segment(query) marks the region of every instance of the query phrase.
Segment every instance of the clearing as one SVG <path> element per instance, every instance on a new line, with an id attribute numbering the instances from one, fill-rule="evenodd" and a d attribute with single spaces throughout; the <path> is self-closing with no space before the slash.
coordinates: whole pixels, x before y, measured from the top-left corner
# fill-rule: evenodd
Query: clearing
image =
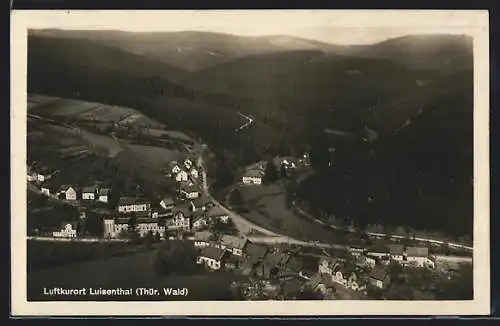
<path id="1" fill-rule="evenodd" d="M 256 224 L 275 232 L 293 237 L 302 240 L 316 240 L 327 243 L 338 243 L 345 239 L 346 233 L 325 228 L 310 221 L 299 217 L 290 209 L 285 208 L 285 195 L 283 189 L 277 185 L 264 185 L 260 186 L 241 186 L 240 189 L 245 205 L 250 212 L 241 214 L 246 218 Z"/>

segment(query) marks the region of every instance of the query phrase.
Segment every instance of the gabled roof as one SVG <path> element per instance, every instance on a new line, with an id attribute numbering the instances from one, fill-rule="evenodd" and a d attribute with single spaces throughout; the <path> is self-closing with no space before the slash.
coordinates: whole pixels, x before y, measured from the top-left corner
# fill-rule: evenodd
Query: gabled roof
<path id="1" fill-rule="evenodd" d="M 211 239 L 212 234 L 210 232 L 206 232 L 206 231 L 204 232 L 196 232 L 195 235 L 195 241 L 210 241 Z"/>
<path id="2" fill-rule="evenodd" d="M 240 237 L 228 235 L 223 235 L 221 239 L 221 243 L 231 248 L 243 249 L 246 243 L 247 243 L 247 239 L 243 237 Z"/>
<path id="3" fill-rule="evenodd" d="M 143 198 L 135 197 L 137 198 L 131 197 L 120 197 L 119 201 L 119 205 L 124 205 L 143 204 L 147 204 L 151 203 L 147 199 Z"/>
<path id="4" fill-rule="evenodd" d="M 62 191 L 66 192 L 69 188 L 72 188 L 74 190 L 76 189 L 70 185 L 61 185 L 59 189 Z"/>
<path id="5" fill-rule="evenodd" d="M 196 185 L 188 183 L 182 183 L 180 186 L 180 190 L 186 192 L 190 193 L 194 192 L 198 192 L 200 191 L 198 187 Z"/>
<path id="6" fill-rule="evenodd" d="M 192 214 L 191 210 L 185 205 L 180 205 L 182 206 L 176 206 L 173 211 L 174 215 L 179 214 L 177 213 L 182 213 L 184 217 L 190 217 Z"/>
<path id="7" fill-rule="evenodd" d="M 200 256 L 209 258 L 217 260 L 221 260 L 226 254 L 226 251 L 215 247 L 209 246 L 201 249 Z"/>
<path id="8" fill-rule="evenodd" d="M 406 252 L 407 252 L 407 256 L 416 257 L 428 257 L 429 255 L 429 253 L 428 248 L 424 247 L 407 247 Z"/>
<path id="9" fill-rule="evenodd" d="M 205 206 L 213 202 L 207 197 L 208 196 L 202 194 L 202 195 L 192 200 L 191 199 L 191 203 L 196 207 L 200 207 Z"/>
<path id="10" fill-rule="evenodd" d="M 378 266 L 374 268 L 370 274 L 370 277 L 376 280 L 380 280 L 381 281 L 385 280 L 388 275 L 388 271 L 387 269 L 380 266 Z"/>
<path id="11" fill-rule="evenodd" d="M 255 177 L 262 178 L 264 176 L 264 172 L 260 170 L 255 169 L 252 169 L 245 171 L 244 176 L 247 177 Z"/>
<path id="12" fill-rule="evenodd" d="M 265 256 L 265 257 L 263 261 L 264 265 L 265 265 L 270 268 L 272 268 L 280 264 L 284 264 L 288 261 L 289 257 L 289 256 L 285 254 L 275 253 L 270 253 Z"/>
<path id="13" fill-rule="evenodd" d="M 256 259 L 263 259 L 266 254 L 268 250 L 267 247 L 253 243 L 249 242 L 246 246 L 245 249 L 245 253 L 250 257 Z"/>
<path id="14" fill-rule="evenodd" d="M 108 194 L 112 191 L 108 188 L 100 188 L 98 194 L 101 196 L 105 196 L 110 195 Z"/>
<path id="15" fill-rule="evenodd" d="M 98 188 L 94 185 L 92 186 L 86 186 L 82 188 L 82 192 L 85 193 L 94 193 L 97 189 Z"/>
<path id="16" fill-rule="evenodd" d="M 402 245 L 389 245 L 389 253 L 392 255 L 403 255 L 404 253 L 404 246 Z"/>
<path id="17" fill-rule="evenodd" d="M 76 221 L 64 221 L 66 222 L 62 222 L 61 225 L 60 229 L 65 229 L 68 224 L 72 226 L 70 227 L 74 230 L 76 230 L 78 227 L 79 223 Z"/>
<path id="18" fill-rule="evenodd" d="M 227 216 L 228 214 L 225 210 L 218 206 L 213 206 L 215 207 L 211 207 L 208 211 L 208 216 L 212 217 L 223 216 Z"/>
<path id="19" fill-rule="evenodd" d="M 174 202 L 172 198 L 170 197 L 166 197 L 162 199 L 161 202 L 162 202 L 167 206 L 174 205 Z"/>

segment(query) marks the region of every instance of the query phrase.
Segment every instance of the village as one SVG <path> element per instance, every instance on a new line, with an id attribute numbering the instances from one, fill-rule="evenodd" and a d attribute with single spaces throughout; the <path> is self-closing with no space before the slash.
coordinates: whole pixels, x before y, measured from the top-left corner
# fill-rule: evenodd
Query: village
<path id="1" fill-rule="evenodd" d="M 406 282 L 410 271 L 430 274 L 449 281 L 461 271 L 458 264 L 448 264 L 437 266 L 437 258 L 429 253 L 429 248 L 383 242 L 377 244 L 351 243 L 343 250 L 314 246 L 302 246 L 292 243 L 268 243 L 257 241 L 258 237 L 240 233 L 227 210 L 211 199 L 204 186 L 206 176 L 202 161 L 193 156 L 187 156 L 181 161 L 170 161 L 162 171 L 176 184 L 176 196 L 167 196 L 156 202 L 143 196 L 128 196 L 124 194 L 114 194 L 112 189 L 101 183 L 86 186 L 66 185 L 56 185 L 50 182 L 54 173 L 30 164 L 27 178 L 29 187 L 54 200 L 78 207 L 79 220 L 64 221 L 59 228 L 49 231 L 29 230 L 33 237 L 57 239 L 71 241 L 83 240 L 90 237 L 80 232 L 86 221 L 88 212 L 97 210 L 102 229 L 96 241 L 131 241 L 135 239 L 144 239 L 155 242 L 173 240 L 189 241 L 198 252 L 196 263 L 203 266 L 210 272 L 228 272 L 243 276 L 248 281 L 234 282 L 233 287 L 237 298 L 250 300 L 263 299 L 367 299 L 379 296 L 393 286 L 400 286 Z M 263 183 L 265 163 L 258 163 L 246 169 L 239 181 L 242 186 L 257 187 Z M 307 155 L 295 162 L 283 158 L 276 163 L 284 170 L 293 169 L 300 164 L 307 165 Z M 115 207 L 111 204 L 113 196 L 118 199 Z"/>

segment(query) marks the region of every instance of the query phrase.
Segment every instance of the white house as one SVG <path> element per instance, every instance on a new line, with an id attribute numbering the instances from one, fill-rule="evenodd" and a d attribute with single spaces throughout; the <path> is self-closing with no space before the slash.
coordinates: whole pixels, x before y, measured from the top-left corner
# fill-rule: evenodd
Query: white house
<path id="1" fill-rule="evenodd" d="M 172 198 L 167 197 L 165 198 L 164 198 L 160 201 L 160 205 L 164 210 L 168 211 L 173 209 L 175 205 L 175 204 Z"/>
<path id="2" fill-rule="evenodd" d="M 221 241 L 222 249 L 226 249 L 232 252 L 233 255 L 242 256 L 243 256 L 243 252 L 245 247 L 248 242 L 248 240 L 244 237 L 240 237 L 228 235 L 224 235 L 223 237 L 222 235 Z"/>
<path id="3" fill-rule="evenodd" d="M 178 171 L 180 172 L 175 173 L 175 180 L 178 182 L 183 182 L 188 181 L 188 173 L 186 171 L 182 170 Z"/>
<path id="4" fill-rule="evenodd" d="M 41 186 L 40 189 L 41 193 L 45 195 L 46 196 L 50 196 L 50 188 L 47 186 Z"/>
<path id="5" fill-rule="evenodd" d="M 191 223 L 191 213 L 189 209 L 187 207 L 181 206 L 182 207 L 177 207 L 174 211 L 173 217 L 170 221 L 169 227 L 171 228 L 189 230 L 191 226 L 190 221 Z"/>
<path id="6" fill-rule="evenodd" d="M 195 179 L 197 179 L 199 177 L 199 173 L 197 169 L 195 168 L 191 168 L 191 170 L 189 172 L 190 176 Z"/>
<path id="7" fill-rule="evenodd" d="M 190 201 L 190 205 L 192 212 L 196 212 L 205 211 L 213 204 L 211 200 L 204 195 L 200 195 L 199 197 L 194 199 Z"/>
<path id="8" fill-rule="evenodd" d="M 96 199 L 97 187 L 95 186 L 88 186 L 82 188 L 82 199 L 85 200 L 94 200 Z"/>
<path id="9" fill-rule="evenodd" d="M 185 168 L 187 169 L 185 170 L 190 170 L 193 165 L 192 159 L 191 161 L 189 158 L 186 158 L 183 163 Z"/>
<path id="10" fill-rule="evenodd" d="M 398 262 L 402 262 L 404 258 L 404 246 L 402 245 L 390 245 L 389 247 L 389 251 L 390 257 L 391 259 Z"/>
<path id="11" fill-rule="evenodd" d="M 101 202 L 106 203 L 109 201 L 109 197 L 111 190 L 106 188 L 100 188 L 98 192 L 98 201 Z"/>
<path id="12" fill-rule="evenodd" d="M 185 188 L 180 190 L 180 193 L 182 197 L 189 200 L 198 198 L 200 196 L 200 192 L 194 187 L 188 187 L 190 188 Z"/>
<path id="13" fill-rule="evenodd" d="M 376 265 L 378 259 L 377 258 L 377 257 L 371 255 L 367 255 L 365 258 L 365 263 L 370 266 L 373 267 Z"/>
<path id="14" fill-rule="evenodd" d="M 250 169 L 252 170 L 247 170 L 243 176 L 242 179 L 243 184 L 253 184 L 258 185 L 262 184 L 262 179 L 264 175 L 264 173 L 260 170 L 254 169 Z"/>
<path id="15" fill-rule="evenodd" d="M 129 227 L 128 219 L 124 218 L 104 218 L 104 238 L 115 238 L 119 237 L 122 233 L 128 231 Z M 161 238 L 164 238 L 166 229 L 164 225 L 159 224 L 158 221 L 152 219 L 144 218 L 145 219 L 140 219 L 136 225 L 136 230 L 140 237 L 144 237 L 150 232 L 154 235 L 159 234 Z"/>
<path id="16" fill-rule="evenodd" d="M 195 217 L 194 217 L 192 221 L 192 226 L 191 226 L 193 230 L 198 230 L 206 228 L 208 225 L 207 217 L 203 215 Z"/>
<path id="17" fill-rule="evenodd" d="M 362 246 L 350 246 L 349 248 L 349 252 L 354 256 L 358 257 L 364 254 L 364 253 L 366 249 Z"/>
<path id="18" fill-rule="evenodd" d="M 369 277 L 370 282 L 372 285 L 381 289 L 386 288 L 390 282 L 390 276 L 387 269 L 381 266 L 378 266 L 373 269 Z"/>
<path id="19" fill-rule="evenodd" d="M 409 263 L 413 263 L 414 264 L 418 267 L 427 267 L 434 268 L 435 266 L 434 260 L 429 256 L 428 248 L 424 247 L 408 247 L 406 250 L 406 259 Z"/>
<path id="20" fill-rule="evenodd" d="M 30 182 L 37 181 L 38 177 L 38 174 L 35 172 L 28 172 L 27 177 L 27 181 Z"/>
<path id="21" fill-rule="evenodd" d="M 123 214 L 137 212 L 150 212 L 151 206 L 149 201 L 145 199 L 139 198 L 121 197 L 119 200 L 118 208 L 118 212 Z"/>
<path id="22" fill-rule="evenodd" d="M 59 231 L 54 231 L 53 233 L 53 237 L 73 238 L 77 237 L 77 223 L 73 222 L 68 222 L 64 223 Z"/>
<path id="23" fill-rule="evenodd" d="M 198 248 L 201 248 L 206 247 L 211 245 L 211 238 L 212 234 L 210 232 L 206 231 L 202 232 L 198 232 L 195 234 L 194 241 L 194 246 Z"/>
<path id="24" fill-rule="evenodd" d="M 61 185 L 60 191 L 59 193 L 64 196 L 64 199 L 70 201 L 70 200 L 72 201 L 77 199 L 77 194 L 76 190 L 72 187 L 68 185 L 63 185 L 62 187 Z"/>
<path id="25" fill-rule="evenodd" d="M 211 246 L 207 246 L 202 248 L 197 258 L 197 264 L 203 264 L 207 267 L 213 270 L 220 270 L 224 259 L 228 257 L 230 253 L 228 251 L 217 248 Z"/>

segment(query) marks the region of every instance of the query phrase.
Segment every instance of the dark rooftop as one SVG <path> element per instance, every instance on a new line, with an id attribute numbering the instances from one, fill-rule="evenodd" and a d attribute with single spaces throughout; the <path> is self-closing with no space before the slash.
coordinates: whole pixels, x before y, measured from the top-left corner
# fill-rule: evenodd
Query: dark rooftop
<path id="1" fill-rule="evenodd" d="M 375 267 L 370 274 L 370 277 L 376 280 L 378 280 L 383 281 L 388 275 L 388 270 L 380 266 L 377 267 Z"/>
<path id="2" fill-rule="evenodd" d="M 247 255 L 255 259 L 263 259 L 266 254 L 268 250 L 267 247 L 253 243 L 248 243 L 246 246 L 245 251 L 246 255 Z"/>
<path id="3" fill-rule="evenodd" d="M 389 245 L 389 253 L 392 255 L 403 255 L 404 253 L 404 246 L 402 245 Z"/>
<path id="4" fill-rule="evenodd" d="M 209 258 L 217 260 L 221 260 L 226 253 L 226 251 L 215 247 L 209 246 L 201 249 L 200 256 Z"/>
<path id="5" fill-rule="evenodd" d="M 428 257 L 429 254 L 428 249 L 429 248 L 423 247 L 407 247 L 406 251 L 408 256 L 415 257 Z"/>

